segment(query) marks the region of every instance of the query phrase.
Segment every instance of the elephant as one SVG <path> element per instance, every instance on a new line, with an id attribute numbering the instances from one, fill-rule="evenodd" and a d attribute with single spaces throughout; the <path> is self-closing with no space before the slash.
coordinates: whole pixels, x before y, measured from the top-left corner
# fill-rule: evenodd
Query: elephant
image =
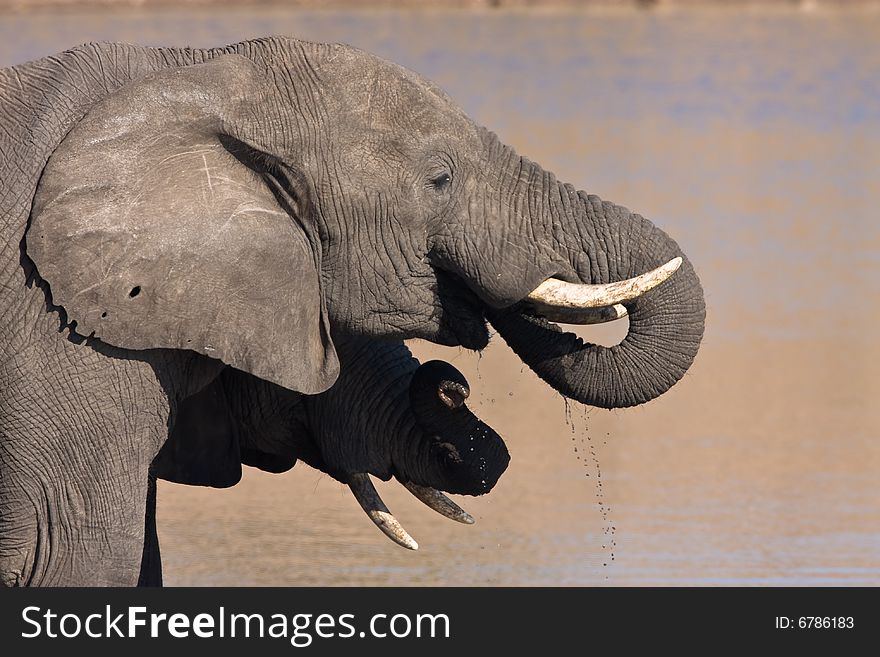
<path id="1" fill-rule="evenodd" d="M 682 378 L 697 354 L 705 324 L 705 297 L 694 267 L 673 239 L 640 215 L 562 182 L 467 116 L 444 91 L 415 73 L 351 46 L 272 36 L 212 49 L 146 47 L 119 43 L 88 44 L 0 71 L 0 316 L 4 337 L 0 359 L 0 581 L 7 585 L 157 585 L 162 583 L 155 513 L 156 478 L 219 488 L 237 483 L 243 464 L 280 473 L 303 461 L 349 486 L 368 516 L 403 547 L 418 547 L 377 496 L 369 477 L 398 481 L 437 512 L 467 524 L 472 518 L 443 493 L 479 495 L 489 492 L 510 462 L 503 440 L 467 408 L 468 384 L 451 364 L 415 362 L 403 341 L 416 338 L 477 351 L 488 346 L 490 324 L 523 362 L 554 389 L 569 399 L 603 408 L 627 408 L 657 398 Z M 593 323 L 629 316 L 628 334 L 613 348 L 590 344 L 557 325 Z"/>

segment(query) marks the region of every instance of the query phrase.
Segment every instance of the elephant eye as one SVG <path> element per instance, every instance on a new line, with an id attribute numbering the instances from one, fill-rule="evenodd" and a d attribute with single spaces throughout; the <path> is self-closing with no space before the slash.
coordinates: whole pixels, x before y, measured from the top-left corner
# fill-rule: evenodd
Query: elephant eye
<path id="1" fill-rule="evenodd" d="M 452 181 L 451 176 L 445 172 L 431 179 L 430 183 L 433 188 L 438 191 L 445 191 L 450 185 Z"/>

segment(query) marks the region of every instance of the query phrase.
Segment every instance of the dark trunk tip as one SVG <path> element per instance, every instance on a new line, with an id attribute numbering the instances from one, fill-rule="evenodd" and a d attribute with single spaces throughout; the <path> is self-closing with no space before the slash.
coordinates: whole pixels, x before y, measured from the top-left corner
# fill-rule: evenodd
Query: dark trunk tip
<path id="1" fill-rule="evenodd" d="M 453 409 L 460 408 L 469 396 L 469 388 L 457 382 L 446 380 L 439 382 L 437 394 L 440 399 L 448 408 Z"/>
<path id="2" fill-rule="evenodd" d="M 427 400 L 438 399 L 447 409 L 457 409 L 463 406 L 470 393 L 469 385 L 465 378 L 457 369 L 447 362 L 439 360 L 433 360 L 422 364 L 416 371 L 410 384 L 410 397 L 413 403 L 421 407 Z"/>

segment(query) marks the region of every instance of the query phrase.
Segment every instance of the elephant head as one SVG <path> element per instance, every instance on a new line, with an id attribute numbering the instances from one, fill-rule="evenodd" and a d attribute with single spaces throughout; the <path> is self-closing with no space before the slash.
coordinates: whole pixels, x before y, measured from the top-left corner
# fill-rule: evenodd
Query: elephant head
<path id="1" fill-rule="evenodd" d="M 349 485 L 361 507 L 385 534 L 404 548 L 417 549 L 417 545 L 383 503 L 370 480 L 370 474 L 386 480 L 395 477 L 416 497 L 443 516 L 470 525 L 474 519 L 437 489 L 474 496 L 490 491 L 509 464 L 509 455 L 501 437 L 468 409 L 465 402 L 471 391 L 463 375 L 447 362 L 433 361 L 420 365 L 404 344 L 358 337 L 341 337 L 336 341 L 341 363 L 339 378 L 327 392 L 306 397 L 228 367 L 209 386 L 185 400 L 179 409 L 170 438 L 153 461 L 154 474 L 179 483 L 224 487 L 236 484 L 241 476 L 241 462 L 273 473 L 291 469 L 297 458 Z"/>
<path id="2" fill-rule="evenodd" d="M 305 399 L 307 432 L 321 457 L 313 465 L 348 483 L 360 505 L 383 532 L 401 546 L 414 549 L 418 546 L 385 506 L 369 479 L 368 472 L 387 479 L 394 475 L 416 497 L 442 515 L 465 524 L 473 524 L 473 518 L 439 491 L 475 495 L 490 491 L 506 469 L 510 459 L 506 446 L 499 435 L 470 411 L 464 403 L 470 392 L 467 381 L 457 369 L 444 361 L 431 361 L 420 365 L 403 345 L 391 343 L 376 344 L 362 338 L 341 343 L 342 364 L 339 380 L 328 392 Z M 359 463 L 356 472 L 351 472 L 352 463 Z"/>
<path id="3" fill-rule="evenodd" d="M 314 413 L 328 413 L 329 401 L 345 382 L 346 359 L 338 354 L 338 340 L 367 339 L 375 346 L 415 338 L 480 350 L 489 342 L 487 319 L 527 365 L 564 396 L 605 408 L 639 405 L 662 394 L 681 378 L 696 356 L 703 332 L 705 309 L 701 285 L 690 263 L 673 240 L 641 216 L 563 183 L 474 122 L 440 89 L 412 72 L 354 48 L 276 39 L 240 44 L 192 65 L 167 68 L 138 78 L 96 103 L 66 136 L 46 166 L 34 200 L 26 250 L 77 332 L 125 349 L 182 349 L 204 354 L 281 389 L 314 396 Z M 326 434 L 313 458 L 347 484 L 367 473 L 397 477 L 415 490 L 435 489 L 476 494 L 488 490 L 507 465 L 507 451 L 493 441 L 485 456 L 486 485 L 474 485 L 474 463 L 462 457 L 462 443 L 478 425 L 463 405 L 467 385 L 452 371 L 427 364 L 423 373 L 399 378 L 412 393 L 405 415 L 422 448 L 390 454 L 351 448 Z M 630 315 L 628 335 L 611 348 L 586 343 L 551 322 L 591 323 Z"/>

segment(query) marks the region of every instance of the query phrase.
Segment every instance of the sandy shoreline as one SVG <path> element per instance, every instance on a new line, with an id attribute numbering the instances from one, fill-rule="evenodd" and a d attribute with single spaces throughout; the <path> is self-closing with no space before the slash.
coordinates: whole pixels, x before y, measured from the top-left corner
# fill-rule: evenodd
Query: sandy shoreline
<path id="1" fill-rule="evenodd" d="M 360 10 L 383 9 L 434 10 L 550 9 L 632 8 L 645 9 L 705 6 L 757 9 L 766 8 L 788 8 L 805 10 L 820 9 L 863 8 L 880 9 L 880 0 L 444 0 L 441 5 L 434 0 L 0 0 L 0 12 L 35 12 L 64 9 L 74 10 L 83 9 L 142 10 L 148 9 L 189 7 L 201 8 L 280 7 L 308 10 Z"/>

